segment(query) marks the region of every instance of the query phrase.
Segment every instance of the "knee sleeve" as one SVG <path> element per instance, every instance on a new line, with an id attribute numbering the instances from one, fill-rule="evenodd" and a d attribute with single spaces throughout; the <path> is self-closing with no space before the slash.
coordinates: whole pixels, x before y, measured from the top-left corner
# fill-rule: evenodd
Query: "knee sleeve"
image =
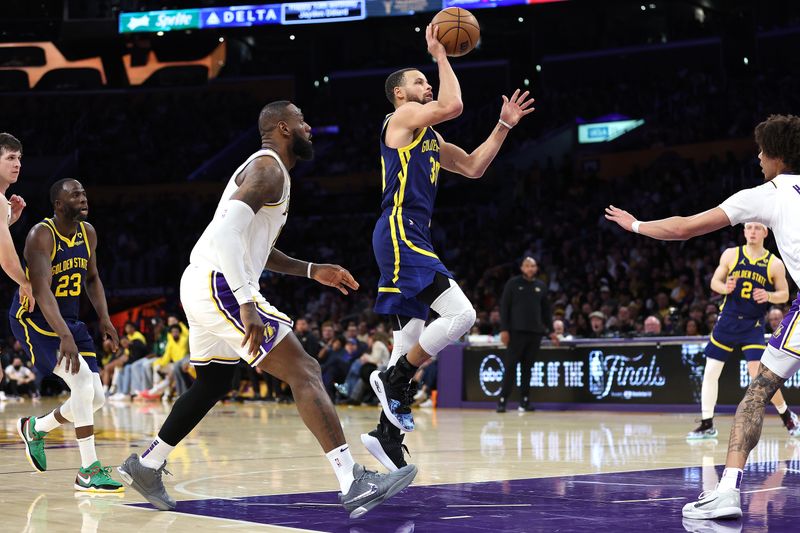
<path id="1" fill-rule="evenodd" d="M 92 403 L 93 412 L 95 412 L 101 408 L 102 408 L 105 403 L 105 392 L 103 388 L 102 382 L 99 375 L 92 372 L 93 380 L 94 395 Z"/>
<path id="2" fill-rule="evenodd" d="M 72 374 L 64 371 L 62 367 L 58 367 L 54 372 L 65 381 L 71 392 L 69 400 L 62 407 L 62 415 L 68 420 L 72 421 L 75 427 L 81 427 L 93 425 L 93 404 L 95 393 L 95 376 L 81 356 L 79 357 L 80 365 L 78 373 Z M 102 384 L 99 389 L 102 391 Z M 68 414 L 64 412 L 68 410 Z"/>
<path id="3" fill-rule="evenodd" d="M 712 418 L 714 414 L 714 410 L 718 396 L 718 382 L 724 366 L 724 362 L 711 358 L 707 358 L 706 361 L 701 392 L 701 415 L 703 419 L 707 419 Z"/>
<path id="4" fill-rule="evenodd" d="M 425 322 L 422 319 L 412 318 L 400 329 L 393 332 L 393 346 L 391 356 L 388 367 L 394 366 L 399 358 L 404 355 L 418 342 L 423 331 Z"/>
<path id="5" fill-rule="evenodd" d="M 441 316 L 429 325 L 423 332 L 419 340 L 421 346 L 425 352 L 431 355 L 435 355 L 445 347 L 467 333 L 476 320 L 476 313 L 472 305 L 461 289 L 454 281 L 450 280 L 451 286 L 432 303 L 431 308 Z"/>

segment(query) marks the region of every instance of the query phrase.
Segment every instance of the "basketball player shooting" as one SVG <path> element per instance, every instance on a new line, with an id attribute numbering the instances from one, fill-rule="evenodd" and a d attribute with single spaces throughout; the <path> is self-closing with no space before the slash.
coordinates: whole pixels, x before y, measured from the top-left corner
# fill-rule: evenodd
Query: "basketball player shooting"
<path id="1" fill-rule="evenodd" d="M 709 233 L 730 225 L 754 221 L 773 229 L 777 245 L 788 271 L 796 283 L 800 283 L 800 238 L 797 231 L 800 223 L 800 117 L 789 115 L 773 115 L 755 128 L 755 140 L 760 150 L 759 159 L 766 183 L 734 194 L 717 207 L 689 217 L 676 216 L 654 221 L 639 221 L 631 214 L 612 205 L 606 209 L 606 218 L 620 225 L 623 229 L 661 240 L 684 240 Z M 692 519 L 741 518 L 740 485 L 748 455 L 760 439 L 766 405 L 787 379 L 800 371 L 800 330 L 795 327 L 800 317 L 800 293 L 789 312 L 774 333 L 762 355 L 759 368 L 737 409 L 731 431 L 725 469 L 717 488 L 703 493 L 697 501 L 686 504 L 683 508 L 683 516 Z"/>
<path id="2" fill-rule="evenodd" d="M 511 129 L 534 109 L 528 92 L 515 91 L 510 98 L 504 96 L 498 122 L 487 139 L 471 153 L 445 141 L 431 126 L 459 117 L 463 108 L 459 83 L 448 59 L 445 47 L 437 38 L 439 27 L 430 24 L 426 29 L 427 49 L 437 62 L 440 84 L 438 97 L 434 100 L 433 89 L 423 73 L 416 69 L 406 68 L 392 73 L 385 82 L 386 96 L 396 110 L 384 119 L 380 140 L 381 160 L 383 172 L 382 213 L 373 231 L 373 250 L 381 274 L 374 311 L 390 317 L 394 330 L 394 348 L 387 370 L 372 372 L 370 383 L 381 403 L 383 412 L 377 429 L 360 437 L 368 450 L 391 472 L 405 466 L 401 431 L 413 431 L 414 423 L 410 408 L 417 384 L 411 380 L 420 365 L 466 333 L 475 321 L 476 313 L 471 303 L 434 251 L 430 229 L 440 167 L 473 179 L 481 177 L 495 157 Z M 440 316 L 428 326 L 424 327 L 430 308 Z"/>

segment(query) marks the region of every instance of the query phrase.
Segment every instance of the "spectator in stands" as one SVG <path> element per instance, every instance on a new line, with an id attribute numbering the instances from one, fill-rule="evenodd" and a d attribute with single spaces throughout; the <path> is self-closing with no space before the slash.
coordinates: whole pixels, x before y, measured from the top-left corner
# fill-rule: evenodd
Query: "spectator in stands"
<path id="1" fill-rule="evenodd" d="M 611 317 L 606 323 L 606 329 L 618 336 L 628 336 L 636 332 L 636 326 L 630 315 L 630 309 L 626 306 L 620 306 L 617 311 L 616 315 Z"/>
<path id="2" fill-rule="evenodd" d="M 565 341 L 569 341 L 573 340 L 573 336 L 565 331 L 565 326 L 563 320 L 554 320 L 553 325 L 553 334 L 555 337 L 556 344 Z"/>
<path id="3" fill-rule="evenodd" d="M 356 350 L 355 357 L 360 357 L 368 348 L 367 344 L 362 342 L 358 338 L 358 327 L 355 321 L 350 321 L 347 326 L 345 333 L 345 338 L 349 340 L 351 339 L 356 341 Z"/>
<path id="4" fill-rule="evenodd" d="M 174 378 L 172 371 L 175 365 L 181 362 L 189 353 L 189 332 L 187 327 L 183 323 L 173 324 L 168 329 L 167 344 L 163 356 L 152 361 L 152 367 L 156 374 L 154 375 L 160 376 L 161 380 L 153 385 L 149 390 L 137 392 L 137 396 L 147 400 L 158 399 L 162 397 L 162 395 L 170 393 Z"/>
<path id="5" fill-rule="evenodd" d="M 333 323 L 331 322 L 324 322 L 321 327 L 321 337 L 319 343 L 319 347 L 317 351 L 317 359 L 322 363 L 333 349 L 333 345 L 336 338 Z"/>
<path id="6" fill-rule="evenodd" d="M 606 319 L 604 314 L 599 311 L 594 311 L 589 314 L 589 319 L 591 331 L 590 330 L 589 338 L 606 338 L 610 334 L 606 331 L 605 326 Z"/>
<path id="7" fill-rule="evenodd" d="M 32 370 L 24 365 L 21 357 L 15 357 L 10 365 L 5 368 L 5 375 L 8 381 L 7 387 L 8 391 L 8 396 L 15 398 L 28 393 L 33 398 L 38 398 L 38 392 L 35 385 L 35 376 Z"/>
<path id="8" fill-rule="evenodd" d="M 334 336 L 329 345 L 327 343 L 321 352 L 322 356 L 320 361 L 323 383 L 331 398 L 335 400 L 335 383 L 341 383 L 346 377 L 351 361 L 350 354 L 355 352 L 357 348 L 355 338 L 348 341 L 349 346 L 345 349 L 345 340 L 340 336 Z"/>
<path id="9" fill-rule="evenodd" d="M 308 320 L 303 317 L 295 319 L 294 328 L 294 332 L 306 352 L 312 356 L 318 354 L 320 349 L 319 340 L 311 331 L 309 325 Z"/>
<path id="10" fill-rule="evenodd" d="M 696 319 L 689 318 L 686 322 L 684 328 L 684 335 L 689 336 L 701 336 L 700 328 L 700 324 Z"/>
<path id="11" fill-rule="evenodd" d="M 358 406 L 371 391 L 369 384 L 369 376 L 375 369 L 384 370 L 388 363 L 391 353 L 388 347 L 388 337 L 385 333 L 376 332 L 368 337 L 367 345 L 368 349 L 358 359 L 354 360 L 350 366 L 345 383 L 337 387 L 337 391 L 347 399 L 347 403 Z"/>
<path id="12" fill-rule="evenodd" d="M 767 318 L 766 333 L 770 334 L 774 333 L 784 318 L 784 314 L 782 310 L 778 307 L 773 307 L 768 311 Z"/>
<path id="13" fill-rule="evenodd" d="M 646 336 L 660 336 L 662 333 L 662 323 L 660 319 L 655 315 L 651 315 L 646 318 L 644 322 L 643 335 Z"/>

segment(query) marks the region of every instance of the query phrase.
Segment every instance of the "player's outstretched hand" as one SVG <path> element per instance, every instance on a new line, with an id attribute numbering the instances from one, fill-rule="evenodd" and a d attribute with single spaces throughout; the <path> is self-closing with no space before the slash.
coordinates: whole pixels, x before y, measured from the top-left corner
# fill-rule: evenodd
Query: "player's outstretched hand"
<path id="1" fill-rule="evenodd" d="M 265 333 L 265 326 L 263 321 L 256 308 L 255 303 L 249 302 L 240 306 L 240 314 L 243 325 L 245 329 L 245 334 L 241 346 L 243 347 L 247 345 L 248 354 L 254 357 L 258 355 Z"/>
<path id="2" fill-rule="evenodd" d="M 436 59 L 446 58 L 446 50 L 438 38 L 438 33 L 439 27 L 436 25 L 428 24 L 426 28 L 425 36 L 427 44 L 427 48 L 432 57 Z"/>
<path id="3" fill-rule="evenodd" d="M 349 294 L 347 288 L 354 290 L 359 289 L 359 284 L 347 270 L 339 265 L 325 264 L 314 264 L 312 267 L 311 278 L 324 285 L 336 288 L 345 295 Z"/>
<path id="4" fill-rule="evenodd" d="M 26 202 L 21 196 L 14 194 L 9 198 L 9 202 L 11 206 L 11 217 L 10 224 L 15 223 L 20 217 L 22 212 L 26 206 Z"/>
<path id="5" fill-rule="evenodd" d="M 59 350 L 57 356 L 56 368 L 64 361 L 64 370 L 69 373 L 73 374 L 77 374 L 80 368 L 79 353 L 73 337 L 71 334 L 67 337 L 61 339 Z"/>
<path id="6" fill-rule="evenodd" d="M 113 324 L 111 323 L 110 319 L 106 318 L 100 322 L 101 333 L 105 339 L 111 341 L 113 349 L 116 353 L 119 347 L 119 339 L 117 331 Z"/>
<path id="7" fill-rule="evenodd" d="M 503 105 L 500 114 L 500 119 L 512 127 L 516 126 L 523 117 L 533 112 L 535 108 L 530 106 L 534 103 L 534 98 L 528 98 L 529 94 L 529 90 L 521 94 L 518 88 L 510 98 L 502 94 Z"/>
<path id="8" fill-rule="evenodd" d="M 605 209 L 605 218 L 611 221 L 616 222 L 619 226 L 628 231 L 632 231 L 632 226 L 636 219 L 633 215 L 626 211 L 618 208 L 612 205 L 611 205 Z"/>

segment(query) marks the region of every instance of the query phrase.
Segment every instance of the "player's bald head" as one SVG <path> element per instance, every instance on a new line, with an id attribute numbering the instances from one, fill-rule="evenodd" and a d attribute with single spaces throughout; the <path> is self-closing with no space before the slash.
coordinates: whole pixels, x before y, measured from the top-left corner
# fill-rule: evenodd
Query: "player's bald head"
<path id="1" fill-rule="evenodd" d="M 260 113 L 258 123 L 261 136 L 270 135 L 281 121 L 288 122 L 293 113 L 299 113 L 296 107 L 293 103 L 287 100 L 281 100 L 270 103 L 263 107 Z"/>

